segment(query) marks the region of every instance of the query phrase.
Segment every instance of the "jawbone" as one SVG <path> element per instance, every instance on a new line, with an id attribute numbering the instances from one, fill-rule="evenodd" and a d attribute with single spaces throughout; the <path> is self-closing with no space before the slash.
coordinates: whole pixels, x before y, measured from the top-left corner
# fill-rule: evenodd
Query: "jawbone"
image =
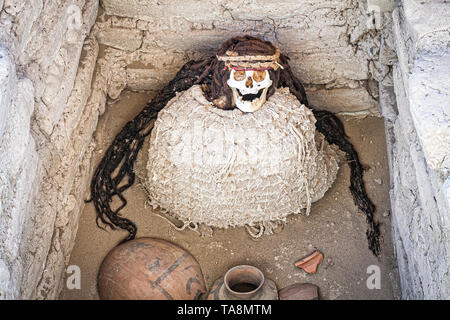
<path id="1" fill-rule="evenodd" d="M 266 96 L 268 89 L 268 88 L 263 89 L 263 92 L 260 97 L 255 99 L 251 101 L 243 101 L 242 96 L 238 93 L 236 88 L 232 88 L 232 90 L 234 102 L 237 108 L 238 108 L 242 111 L 247 113 L 252 112 L 254 112 L 260 109 L 265 102 L 266 100 Z"/>

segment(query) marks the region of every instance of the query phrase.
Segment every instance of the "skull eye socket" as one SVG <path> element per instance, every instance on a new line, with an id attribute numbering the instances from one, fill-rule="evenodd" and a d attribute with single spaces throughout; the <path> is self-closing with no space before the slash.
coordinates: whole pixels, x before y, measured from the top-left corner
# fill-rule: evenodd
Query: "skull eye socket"
<path id="1" fill-rule="evenodd" d="M 253 74 L 253 78 L 256 82 L 260 82 L 264 80 L 266 76 L 266 72 L 264 71 L 254 71 Z"/>
<path id="2" fill-rule="evenodd" d="M 237 81 L 241 81 L 245 79 L 246 75 L 245 71 L 235 71 L 234 74 L 234 79 Z"/>

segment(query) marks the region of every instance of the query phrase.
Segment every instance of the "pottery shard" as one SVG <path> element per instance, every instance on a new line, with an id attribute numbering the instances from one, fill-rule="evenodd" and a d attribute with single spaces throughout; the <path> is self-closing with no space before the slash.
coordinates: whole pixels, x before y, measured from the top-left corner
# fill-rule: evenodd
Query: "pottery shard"
<path id="1" fill-rule="evenodd" d="M 318 266 L 323 260 L 323 255 L 320 251 L 316 250 L 311 254 L 306 257 L 295 263 L 295 266 L 304 269 L 306 272 L 311 274 L 316 273 Z"/>
<path id="2" fill-rule="evenodd" d="M 282 300 L 318 300 L 318 287 L 315 285 L 307 283 L 297 283 L 284 288 L 279 291 L 279 299 Z"/>

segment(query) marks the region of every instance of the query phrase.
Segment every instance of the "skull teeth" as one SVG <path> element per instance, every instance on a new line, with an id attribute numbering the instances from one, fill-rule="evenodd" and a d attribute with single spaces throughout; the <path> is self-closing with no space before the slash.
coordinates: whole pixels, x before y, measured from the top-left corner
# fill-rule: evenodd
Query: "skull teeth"
<path id="1" fill-rule="evenodd" d="M 254 101 L 252 100 L 260 98 L 263 93 L 264 89 L 259 90 L 256 94 L 242 94 L 238 88 L 237 91 L 239 93 L 239 97 L 241 97 L 243 101 Z"/>
<path id="2" fill-rule="evenodd" d="M 268 88 L 265 88 L 261 90 L 257 94 L 253 95 L 258 97 L 253 99 L 250 101 L 244 101 L 243 97 L 240 93 L 238 89 L 234 88 L 232 88 L 233 96 L 238 108 L 242 111 L 245 112 L 254 112 L 258 110 L 259 110 L 266 100 L 266 96 Z"/>

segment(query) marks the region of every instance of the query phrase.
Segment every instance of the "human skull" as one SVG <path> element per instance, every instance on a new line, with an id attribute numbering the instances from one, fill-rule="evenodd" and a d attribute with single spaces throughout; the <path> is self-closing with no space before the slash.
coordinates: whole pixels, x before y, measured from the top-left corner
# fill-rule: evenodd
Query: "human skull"
<path id="1" fill-rule="evenodd" d="M 237 108 L 244 112 L 254 112 L 261 108 L 265 102 L 268 89 L 272 84 L 268 70 L 237 70 L 231 69 L 230 77 L 227 82 L 228 86 L 232 89 L 233 97 L 233 101 Z"/>

